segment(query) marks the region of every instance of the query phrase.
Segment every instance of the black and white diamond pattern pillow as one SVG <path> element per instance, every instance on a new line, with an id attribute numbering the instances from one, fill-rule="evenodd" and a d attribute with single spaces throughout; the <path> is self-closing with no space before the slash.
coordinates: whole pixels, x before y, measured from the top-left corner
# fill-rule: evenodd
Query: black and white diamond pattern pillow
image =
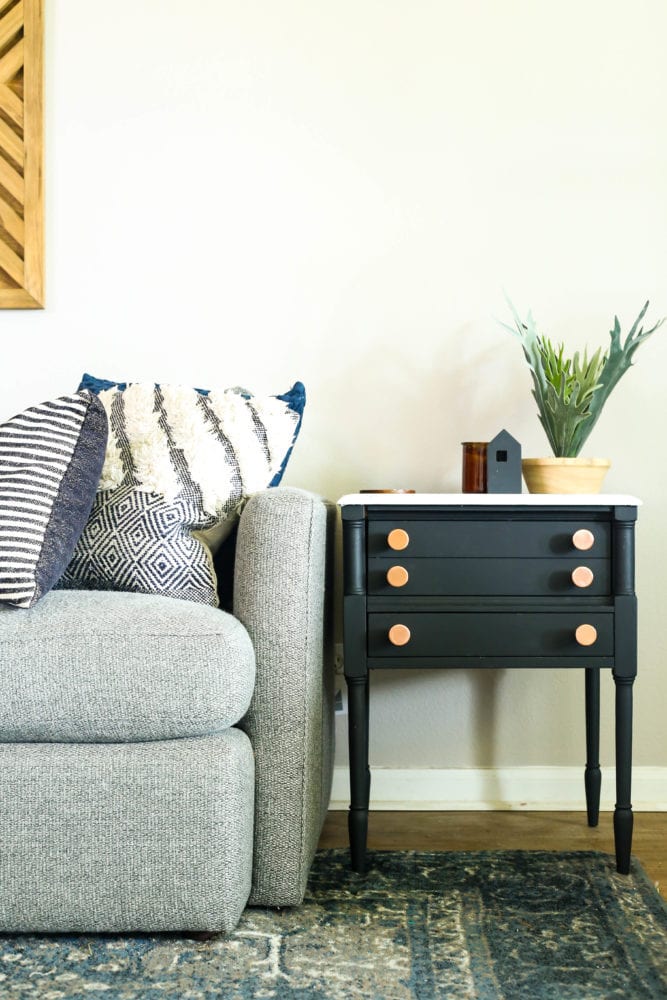
<path id="1" fill-rule="evenodd" d="M 299 429 L 306 394 L 300 382 L 282 396 L 260 396 L 233 389 L 200 391 L 183 386 L 134 383 L 120 385 L 110 383 L 98 395 L 108 414 L 110 429 L 107 452 L 95 503 L 72 560 L 58 586 L 73 589 L 118 590 L 158 594 L 216 606 L 218 598 L 211 546 L 231 530 L 240 504 L 250 494 L 277 483 Z"/>
<path id="2" fill-rule="evenodd" d="M 28 609 L 54 586 L 69 562 L 93 504 L 105 454 L 107 435 L 107 416 L 98 398 L 89 392 L 84 391 L 32 406 L 0 426 L 0 603 Z"/>

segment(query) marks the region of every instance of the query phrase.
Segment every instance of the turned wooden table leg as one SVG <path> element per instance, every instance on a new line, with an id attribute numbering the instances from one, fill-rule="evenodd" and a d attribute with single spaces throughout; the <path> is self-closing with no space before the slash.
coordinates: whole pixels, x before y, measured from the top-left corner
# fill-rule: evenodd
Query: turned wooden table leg
<path id="1" fill-rule="evenodd" d="M 364 873 L 365 867 L 370 789 L 370 772 L 368 764 L 368 676 L 347 678 L 348 690 L 350 777 L 351 804 L 348 819 L 352 867 L 355 872 Z"/>
<path id="2" fill-rule="evenodd" d="M 599 759 L 600 707 L 600 668 L 586 668 L 585 673 L 586 750 L 585 789 L 587 809 L 588 825 L 593 827 L 598 826 L 601 784 L 601 773 Z"/>
<path id="3" fill-rule="evenodd" d="M 633 687 L 634 677 L 625 677 L 614 674 L 616 689 L 616 802 L 614 816 L 614 827 L 617 869 L 620 874 L 628 874 L 630 869 L 630 861 L 633 827 L 633 817 L 631 801 L 632 718 L 633 702 Z"/>

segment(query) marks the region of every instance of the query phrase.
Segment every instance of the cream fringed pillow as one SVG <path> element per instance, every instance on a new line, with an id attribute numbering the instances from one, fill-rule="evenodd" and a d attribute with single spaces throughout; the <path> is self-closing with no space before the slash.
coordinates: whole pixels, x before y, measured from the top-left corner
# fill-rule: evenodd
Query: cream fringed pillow
<path id="1" fill-rule="evenodd" d="M 278 484 L 300 426 L 305 399 L 304 386 L 298 382 L 282 396 L 253 396 L 239 389 L 197 390 L 186 387 L 137 383 L 103 389 L 98 394 L 110 421 L 106 456 L 94 505 L 71 561 L 59 585 L 64 588 L 118 590 L 159 594 L 214 605 L 218 603 L 211 547 L 230 531 L 242 503 L 250 493 Z M 86 375 L 82 384 L 95 389 L 100 383 Z"/>

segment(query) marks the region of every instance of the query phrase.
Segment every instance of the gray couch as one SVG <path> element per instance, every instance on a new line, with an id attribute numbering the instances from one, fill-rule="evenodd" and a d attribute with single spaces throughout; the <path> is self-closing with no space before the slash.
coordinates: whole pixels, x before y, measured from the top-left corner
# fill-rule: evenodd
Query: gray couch
<path id="1" fill-rule="evenodd" d="M 0 931 L 231 931 L 246 904 L 287 907 L 301 902 L 329 797 L 333 755 L 333 673 L 328 610 L 332 507 L 300 489 L 277 488 L 252 496 L 240 518 L 234 564 L 233 613 L 170 598 L 114 592 L 52 591 L 29 611 L 0 607 Z"/>

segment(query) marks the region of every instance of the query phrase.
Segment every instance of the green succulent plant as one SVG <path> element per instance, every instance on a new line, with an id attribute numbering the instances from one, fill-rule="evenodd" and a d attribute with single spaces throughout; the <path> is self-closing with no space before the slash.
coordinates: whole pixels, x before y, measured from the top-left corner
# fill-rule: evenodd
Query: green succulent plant
<path id="1" fill-rule="evenodd" d="M 555 457 L 576 457 L 593 429 L 608 397 L 624 373 L 631 367 L 633 356 L 639 346 L 664 322 L 664 317 L 646 331 L 640 326 L 649 305 L 647 301 L 624 341 L 621 341 L 621 329 L 618 317 L 614 316 L 614 326 L 610 333 L 611 340 L 607 353 L 599 348 L 589 357 L 586 349 L 582 356 L 578 351 L 571 357 L 566 357 L 563 343 L 553 345 L 549 338 L 539 332 L 531 312 L 523 320 L 508 298 L 515 325 L 501 324 L 520 340 L 533 382 L 533 395 L 537 403 L 539 416 Z"/>

